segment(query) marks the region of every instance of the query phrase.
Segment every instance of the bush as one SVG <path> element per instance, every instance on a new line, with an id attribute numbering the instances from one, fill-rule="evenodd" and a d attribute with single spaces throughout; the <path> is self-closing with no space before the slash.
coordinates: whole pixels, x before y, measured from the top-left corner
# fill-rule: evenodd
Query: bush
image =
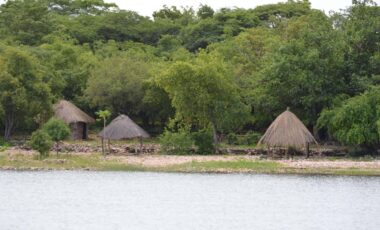
<path id="1" fill-rule="evenodd" d="M 235 145 L 239 144 L 239 141 L 237 135 L 234 133 L 229 133 L 227 136 L 227 143 L 230 145 Z"/>
<path id="2" fill-rule="evenodd" d="M 4 139 L 2 138 L 0 138 L 0 152 L 4 151 L 10 147 L 11 145 L 12 147 L 11 143 L 10 143 Z"/>
<path id="3" fill-rule="evenodd" d="M 51 138 L 52 140 L 56 142 L 56 145 L 57 155 L 59 150 L 58 145 L 59 141 L 61 141 L 69 137 L 71 132 L 70 133 L 70 129 L 67 124 L 62 121 L 62 120 L 55 118 L 51 118 L 48 122 L 44 124 L 43 129 Z"/>
<path id="4" fill-rule="evenodd" d="M 373 156 L 379 155 L 376 148 L 371 148 L 364 146 L 356 146 L 354 147 L 349 149 L 348 154 L 349 157 L 354 157 L 354 158 L 358 157 Z"/>
<path id="5" fill-rule="evenodd" d="M 203 130 L 193 133 L 193 137 L 195 144 L 197 147 L 197 153 L 202 154 L 206 154 L 213 153 L 214 149 L 213 141 L 213 137 L 211 132 L 207 130 Z"/>
<path id="6" fill-rule="evenodd" d="M 161 152 L 167 154 L 188 154 L 192 151 L 193 141 L 190 134 L 187 130 L 182 129 L 177 132 L 171 132 L 167 130 L 165 130 L 163 134 L 159 137 L 159 139 L 161 146 Z"/>
<path id="7" fill-rule="evenodd" d="M 262 135 L 260 133 L 252 132 L 254 131 L 249 131 L 245 136 L 245 144 L 250 145 L 256 145 L 260 139 Z"/>
<path id="8" fill-rule="evenodd" d="M 228 144 L 233 145 L 255 145 L 260 139 L 262 134 L 251 131 L 249 131 L 244 135 L 238 136 L 234 133 L 231 133 L 227 135 L 227 140 Z"/>
<path id="9" fill-rule="evenodd" d="M 29 144 L 32 148 L 40 153 L 40 158 L 42 158 L 47 157 L 50 150 L 53 144 L 51 138 L 48 133 L 43 130 L 38 130 L 34 132 L 33 133 Z"/>
<path id="10" fill-rule="evenodd" d="M 55 118 L 51 118 L 48 122 L 44 124 L 43 129 L 51 138 L 52 140 L 56 142 L 61 141 L 69 137 L 70 135 L 70 129 L 67 124 L 62 121 L 62 120 Z"/>

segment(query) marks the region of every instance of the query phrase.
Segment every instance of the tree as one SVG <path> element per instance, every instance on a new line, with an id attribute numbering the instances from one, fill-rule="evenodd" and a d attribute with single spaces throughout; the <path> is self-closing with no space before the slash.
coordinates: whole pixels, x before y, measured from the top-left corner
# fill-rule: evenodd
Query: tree
<path id="1" fill-rule="evenodd" d="M 49 135 L 43 130 L 38 130 L 34 132 L 33 131 L 29 145 L 35 150 L 37 150 L 40 154 L 40 159 L 41 159 L 48 156 L 50 150 L 53 144 L 53 143 Z"/>
<path id="2" fill-rule="evenodd" d="M 329 109 L 325 109 L 318 120 L 318 128 L 326 128 L 330 134 L 340 142 L 347 145 L 360 146 L 372 149 L 379 147 L 380 141 L 380 87 L 375 87 L 358 96 L 347 99 Z"/>
<path id="3" fill-rule="evenodd" d="M 62 120 L 55 118 L 51 118 L 48 122 L 43 125 L 43 129 L 50 137 L 55 143 L 56 151 L 56 152 L 58 156 L 59 148 L 59 142 L 63 140 L 64 140 L 70 136 L 70 130 L 67 124 L 62 121 Z"/>
<path id="4" fill-rule="evenodd" d="M 195 124 L 202 128 L 212 126 L 215 152 L 218 152 L 218 132 L 230 129 L 237 128 L 245 122 L 248 114 L 247 107 L 241 102 L 237 87 L 225 63 L 221 62 L 219 57 L 209 56 L 202 52 L 194 63 L 176 62 L 157 79 L 159 85 L 168 93 L 176 112 L 176 120 L 189 124 Z"/>
<path id="5" fill-rule="evenodd" d="M 54 95 L 58 98 L 64 98 L 68 100 L 73 100 L 83 96 L 83 91 L 85 90 L 90 73 L 96 63 L 96 59 L 90 50 L 80 46 L 74 45 L 72 41 L 64 41 L 60 39 L 56 39 L 49 44 L 43 44 L 39 50 L 35 52 L 38 58 L 42 61 L 46 71 L 46 77 Z"/>
<path id="6" fill-rule="evenodd" d="M 103 130 L 104 130 L 106 126 L 106 122 L 109 117 L 111 116 L 111 112 L 107 110 L 99 110 L 96 114 L 102 121 L 103 119 Z M 102 137 L 102 152 L 103 156 L 105 154 L 104 147 L 104 141 Z"/>
<path id="7" fill-rule="evenodd" d="M 100 107 L 105 107 L 110 108 L 111 112 L 116 114 L 121 113 L 133 116 L 137 115 L 141 112 L 142 102 L 144 95 L 143 82 L 149 78 L 150 74 L 148 71 L 149 67 L 145 62 L 132 57 L 112 57 L 104 60 L 94 69 L 88 82 L 88 86 L 85 93 L 90 102 L 94 105 Z"/>
<path id="8" fill-rule="evenodd" d="M 206 18 L 208 19 L 200 20 L 198 23 L 189 25 L 190 26 L 185 27 L 181 30 L 180 37 L 184 43 L 185 48 L 192 52 L 198 51 L 201 48 L 206 48 L 209 44 L 223 40 L 222 33 L 223 35 L 223 26 L 219 22 L 212 18 Z"/>
<path id="9" fill-rule="evenodd" d="M 291 18 L 306 15 L 311 12 L 311 3 L 307 0 L 288 0 L 287 2 L 283 3 L 271 4 L 263 5 L 256 7 L 253 11 L 260 19 L 262 25 L 267 26 L 271 28 L 275 28 L 279 26 L 282 22 L 286 21 Z"/>
<path id="10" fill-rule="evenodd" d="M 317 137 L 316 121 L 323 108 L 331 104 L 334 97 L 348 90 L 348 84 L 342 74 L 344 44 L 341 43 L 340 34 L 335 32 L 328 18 L 322 12 L 315 12 L 305 16 L 290 20 L 284 30 L 279 30 L 283 35 L 283 40 L 279 44 L 280 46 L 268 53 L 263 57 L 265 61 L 259 70 L 255 73 L 254 86 L 251 90 L 252 100 L 256 115 L 270 118 L 274 114 L 278 114 L 289 106 L 295 111 L 299 111 L 299 114 L 304 114 L 301 117 L 309 127 L 313 127 L 314 135 Z M 261 113 L 269 110 L 271 112 L 267 114 Z"/>
<path id="11" fill-rule="evenodd" d="M 210 6 L 206 5 L 201 5 L 198 10 L 197 12 L 197 16 L 202 19 L 207 19 L 205 18 L 213 17 L 214 13 L 214 11 Z"/>
<path id="12" fill-rule="evenodd" d="M 341 23 L 341 28 L 347 47 L 344 54 L 345 60 L 344 66 L 345 70 L 344 75 L 352 81 L 356 80 L 360 82 L 366 81 L 368 79 L 373 81 L 376 77 L 380 76 L 380 34 L 379 30 L 380 26 L 380 7 L 375 5 L 373 1 L 367 0 L 362 1 L 353 1 L 353 5 L 342 15 L 345 20 Z M 364 92 L 363 87 L 356 87 L 354 84 L 351 91 L 356 94 Z"/>
<path id="13" fill-rule="evenodd" d="M 43 80 L 39 71 L 39 64 L 35 59 L 26 52 L 20 49 L 9 47 L 7 47 L 4 52 L 0 53 L 0 110 L 3 111 L 2 121 L 5 127 L 4 136 L 5 139 L 9 139 L 11 135 L 13 128 L 22 120 L 28 117 L 34 117 L 42 113 L 49 113 L 51 106 L 51 101 L 50 90 L 47 84 Z"/>
<path id="14" fill-rule="evenodd" d="M 118 7 L 113 3 L 106 3 L 102 0 L 47 0 L 50 11 L 63 15 L 75 16 L 82 15 L 98 15 L 116 8 Z"/>
<path id="15" fill-rule="evenodd" d="M 52 23 L 49 18 L 49 14 L 47 5 L 43 1 L 37 0 L 30 0 L 26 1 L 22 0 L 9 0 L 4 4 L 0 6 L 0 37 L 4 39 L 4 38 L 8 37 L 12 40 L 15 40 L 22 44 L 31 45 L 37 45 L 41 43 L 41 39 L 52 31 Z"/>

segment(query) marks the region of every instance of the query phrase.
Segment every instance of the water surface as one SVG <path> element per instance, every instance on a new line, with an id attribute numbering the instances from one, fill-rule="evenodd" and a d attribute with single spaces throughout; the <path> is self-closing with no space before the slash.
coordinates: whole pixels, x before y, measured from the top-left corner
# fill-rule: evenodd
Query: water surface
<path id="1" fill-rule="evenodd" d="M 197 229 L 214 230 L 237 229 L 380 229 L 380 178 L 372 177 L 285 176 L 281 175 L 253 175 L 179 174 L 104 172 L 12 172 L 0 171 L 0 229 L 40 230 L 49 229 L 139 229 L 150 230 L 163 229 L 174 230 Z"/>

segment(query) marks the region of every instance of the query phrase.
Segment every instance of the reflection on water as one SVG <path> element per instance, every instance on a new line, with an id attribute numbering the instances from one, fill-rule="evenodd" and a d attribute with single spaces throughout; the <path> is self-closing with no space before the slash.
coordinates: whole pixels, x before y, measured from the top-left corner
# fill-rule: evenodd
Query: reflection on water
<path id="1" fill-rule="evenodd" d="M 317 229 L 380 229 L 380 178 L 349 177 L 253 175 L 177 174 L 104 172 L 10 172 L 0 171 L 0 229 L 28 229 L 32 230 L 55 229 L 167 229 L 171 230 L 200 229 Z"/>

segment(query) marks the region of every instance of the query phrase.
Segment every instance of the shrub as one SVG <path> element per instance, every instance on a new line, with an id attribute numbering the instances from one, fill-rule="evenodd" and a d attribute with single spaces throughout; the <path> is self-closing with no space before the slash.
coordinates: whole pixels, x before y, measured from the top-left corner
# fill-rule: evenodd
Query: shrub
<path id="1" fill-rule="evenodd" d="M 248 145 L 253 145 L 257 144 L 261 137 L 261 135 L 262 134 L 258 133 L 252 131 L 249 131 L 245 136 L 245 143 Z"/>
<path id="2" fill-rule="evenodd" d="M 229 133 L 227 136 L 227 143 L 231 145 L 235 145 L 239 144 L 238 138 L 236 134 L 234 133 Z"/>
<path id="3" fill-rule="evenodd" d="M 2 138 L 0 138 L 0 152 L 4 151 L 10 147 L 11 145 L 11 143 L 10 143 L 4 139 Z"/>
<path id="4" fill-rule="evenodd" d="M 161 150 L 159 150 L 163 153 L 170 154 L 188 154 L 192 151 L 193 141 L 190 134 L 187 130 L 182 129 L 177 132 L 171 132 L 167 130 L 165 130 L 163 134 L 159 137 L 159 139 L 161 146 Z"/>
<path id="5" fill-rule="evenodd" d="M 55 118 L 51 118 L 48 122 L 44 124 L 43 129 L 51 138 L 52 140 L 56 142 L 61 141 L 69 137 L 70 135 L 70 130 L 67 124 L 62 121 L 62 120 Z"/>
<path id="6" fill-rule="evenodd" d="M 380 144 L 380 106 L 379 108 L 380 100 L 380 87 L 377 86 L 372 88 L 360 95 L 336 103 L 332 108 L 323 110 L 318 120 L 318 128 L 323 129 L 327 129 L 329 134 L 341 143 L 347 145 L 364 147 L 370 149 L 378 148 Z"/>
<path id="7" fill-rule="evenodd" d="M 193 137 L 195 144 L 197 147 L 197 153 L 202 154 L 208 154 L 213 152 L 214 151 L 213 138 L 212 134 L 210 131 L 206 130 L 200 130 L 200 131 L 193 133 Z"/>
<path id="8" fill-rule="evenodd" d="M 32 148 L 40 153 L 40 158 L 42 158 L 47 157 L 49 152 L 51 148 L 53 143 L 48 133 L 43 130 L 38 130 L 34 132 L 33 133 L 29 144 Z"/>
<path id="9" fill-rule="evenodd" d="M 52 140 L 56 142 L 56 145 L 57 155 L 59 150 L 58 145 L 59 141 L 61 141 L 69 137 L 70 135 L 70 130 L 67 124 L 62 121 L 62 120 L 55 118 L 51 118 L 48 122 L 44 124 L 43 129 L 50 137 Z"/>

